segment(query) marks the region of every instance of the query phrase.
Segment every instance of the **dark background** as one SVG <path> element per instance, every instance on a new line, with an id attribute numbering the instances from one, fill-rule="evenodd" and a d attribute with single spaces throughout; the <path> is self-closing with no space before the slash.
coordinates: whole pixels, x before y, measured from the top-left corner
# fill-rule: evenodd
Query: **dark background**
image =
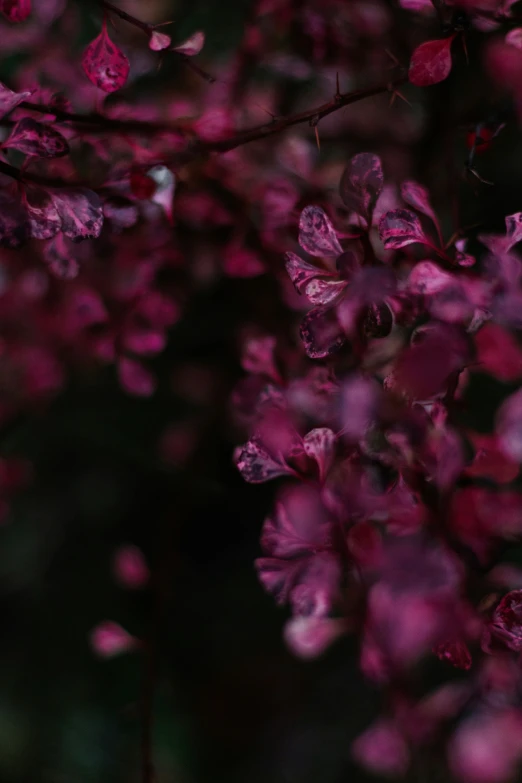
<path id="1" fill-rule="evenodd" d="M 240 281 L 223 277 L 213 286 L 193 295 L 182 320 L 172 330 L 167 351 L 153 363 L 160 379 L 158 392 L 148 400 L 129 399 L 118 387 L 112 369 L 90 378 L 72 376 L 65 392 L 48 408 L 16 420 L 1 437 L 2 453 L 27 457 L 33 464 L 33 481 L 13 502 L 10 517 L 0 533 L 0 782 L 5 783 L 126 783 L 140 780 L 141 694 L 149 663 L 148 654 L 132 653 L 110 660 L 97 660 L 89 646 L 89 632 L 102 619 L 113 619 L 139 638 L 153 639 L 156 660 L 153 751 L 158 783 L 327 783 L 366 779 L 350 762 L 350 743 L 378 713 L 379 697 L 358 673 L 356 641 L 342 639 L 320 661 L 300 662 L 287 653 L 281 634 L 286 615 L 260 588 L 254 569 L 260 526 L 271 505 L 274 488 L 245 486 L 231 462 L 238 435 L 228 420 L 229 395 L 241 376 L 235 335 L 260 298 L 277 296 L 277 286 L 268 279 Z M 460 179 L 459 168 L 466 155 L 462 133 L 447 135 L 453 113 L 483 118 L 504 102 L 489 86 L 479 64 L 483 35 L 475 32 L 467 41 L 472 65 L 430 92 L 423 105 L 424 131 L 408 150 L 409 175 L 431 184 L 434 203 L 447 230 L 452 217 L 448 196 L 448 148 L 458 170 L 452 186 L 459 195 L 462 223 L 480 223 L 480 230 L 502 230 L 504 216 L 521 209 L 522 150 L 518 128 L 512 123 L 503 131 L 502 144 L 481 160 L 481 174 L 496 186 L 473 189 Z M 228 55 L 239 43 L 250 6 L 249 0 L 192 0 L 158 6 L 156 16 L 175 19 L 178 39 L 198 28 L 207 31 L 206 66 Z M 154 574 L 151 588 L 140 593 L 122 590 L 113 580 L 110 564 L 116 547 L 131 542 L 141 547 Z M 197 417 L 204 421 L 197 448 L 183 468 L 165 467 L 157 446 L 167 426 Z M 479 412 L 470 423 L 487 430 L 501 387 L 493 382 L 479 387 L 476 381 L 471 390 Z M 327 159 L 346 160 L 365 146 L 365 140 L 350 132 L 322 153 Z M 381 133 L 373 139 L 372 150 L 391 160 L 405 150 Z M 182 394 L 171 381 L 173 373 L 190 374 L 193 369 L 210 372 Z M 85 7 L 85 41 L 95 29 L 92 13 Z M 181 70 L 159 74 L 158 89 L 170 78 L 184 78 Z M 11 54 L 2 65 L 8 74 L 17 62 Z M 417 38 L 426 37 L 433 23 L 426 22 Z M 306 96 L 307 85 L 300 84 L 299 97 Z M 214 379 L 207 394 L 205 377 Z"/>

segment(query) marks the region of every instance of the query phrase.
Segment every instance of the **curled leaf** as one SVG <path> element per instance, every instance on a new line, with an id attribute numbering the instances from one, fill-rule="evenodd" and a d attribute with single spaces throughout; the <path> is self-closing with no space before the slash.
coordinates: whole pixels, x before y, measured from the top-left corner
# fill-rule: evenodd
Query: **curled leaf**
<path id="1" fill-rule="evenodd" d="M 410 63 L 409 72 L 409 79 L 412 84 L 421 87 L 432 85 L 441 82 L 447 78 L 451 70 L 452 65 L 451 54 L 451 45 L 455 36 L 453 35 L 447 38 L 439 40 L 428 41 L 417 47 L 413 53 Z"/>
<path id="2" fill-rule="evenodd" d="M 109 37 L 104 21 L 100 34 L 85 49 L 82 59 L 82 67 L 89 80 L 96 86 L 109 94 L 122 88 L 127 80 L 130 68 L 128 59 Z"/>
<path id="3" fill-rule="evenodd" d="M 64 156 L 69 153 L 69 146 L 65 137 L 51 126 L 36 121 L 31 118 L 25 117 L 16 124 L 7 141 L 3 143 L 2 147 L 16 149 L 27 155 L 46 158 L 52 158 Z"/>
<path id="4" fill-rule="evenodd" d="M 430 244 L 423 232 L 419 219 L 411 210 L 397 209 L 384 213 L 379 222 L 379 231 L 380 237 L 386 249 L 392 249 L 397 250 L 410 244 L 417 243 Z"/>
<path id="5" fill-rule="evenodd" d="M 353 157 L 343 173 L 340 184 L 340 196 L 347 207 L 363 217 L 369 223 L 379 196 L 383 188 L 383 172 L 380 158 L 376 154 L 366 153 L 361 153 Z"/>

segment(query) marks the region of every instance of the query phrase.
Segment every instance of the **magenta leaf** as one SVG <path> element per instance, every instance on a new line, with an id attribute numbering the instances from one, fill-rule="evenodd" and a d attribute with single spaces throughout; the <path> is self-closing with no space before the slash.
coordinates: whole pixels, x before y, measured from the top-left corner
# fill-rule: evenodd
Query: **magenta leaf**
<path id="1" fill-rule="evenodd" d="M 263 529 L 261 544 L 267 556 L 255 561 L 259 577 L 266 590 L 274 594 L 279 604 L 291 602 L 295 614 L 309 616 L 326 616 L 335 600 L 339 589 L 340 569 L 338 554 L 331 550 L 331 523 L 317 491 L 309 486 L 294 486 L 282 493 L 273 517 L 266 520 Z"/>
<path id="2" fill-rule="evenodd" d="M 69 153 L 69 145 L 64 136 L 50 126 L 36 121 L 27 117 L 22 119 L 17 123 L 7 141 L 2 144 L 3 148 L 12 148 L 31 156 L 50 158 L 60 157 Z"/>
<path id="3" fill-rule="evenodd" d="M 108 93 L 115 92 L 124 86 L 128 78 L 130 67 L 128 59 L 109 37 L 104 20 L 101 32 L 85 49 L 82 59 L 82 67 L 89 80 L 96 86 Z"/>
<path id="4" fill-rule="evenodd" d="M 339 322 L 335 309 L 328 309 L 321 307 L 316 307 L 308 312 L 304 317 L 300 327 L 300 333 L 307 355 L 311 358 L 324 358 L 331 355 L 340 349 L 346 341 L 345 335 Z"/>
<path id="5" fill-rule="evenodd" d="M 340 184 L 340 194 L 343 201 L 348 208 L 364 218 L 370 226 L 373 212 L 379 196 L 383 188 L 383 172 L 380 158 L 376 155 L 369 153 L 361 153 L 353 157 L 343 173 Z"/>
<path id="6" fill-rule="evenodd" d="M 439 238 L 441 238 L 441 233 L 439 224 L 435 213 L 430 203 L 428 190 L 421 185 L 413 181 L 404 181 L 401 186 L 401 194 L 404 201 L 432 220 L 437 230 Z"/>
<path id="7" fill-rule="evenodd" d="M 397 388 L 411 399 L 422 401 L 433 399 L 445 392 L 452 374 L 464 368 L 469 359 L 469 347 L 464 335 L 458 328 L 450 325 L 439 324 L 419 333 L 419 338 L 400 354 L 395 364 L 394 375 Z"/>
<path id="8" fill-rule="evenodd" d="M 262 483 L 283 475 L 286 475 L 292 472 L 282 459 L 279 460 L 271 456 L 256 439 L 252 439 L 237 451 L 235 458 L 235 462 L 237 467 L 245 481 L 252 483 Z"/>
<path id="9" fill-rule="evenodd" d="M 0 83 L 0 118 L 3 117 L 32 95 L 33 91 L 25 91 L 17 93 L 7 88 L 4 84 Z"/>
<path id="10" fill-rule="evenodd" d="M 0 0 L 0 11 L 10 22 L 17 23 L 25 21 L 29 16 L 31 12 L 31 0 Z"/>
<path id="11" fill-rule="evenodd" d="M 322 270 L 310 263 L 305 261 L 295 254 L 288 251 L 285 255 L 286 259 L 285 266 L 295 288 L 301 294 L 306 294 L 307 286 L 319 276 L 333 278 L 334 274 L 325 270 Z"/>
<path id="12" fill-rule="evenodd" d="M 201 31 L 197 31 L 182 43 L 177 46 L 173 47 L 173 51 L 175 51 L 186 56 L 194 56 L 200 53 L 205 43 L 205 34 Z"/>
<path id="13" fill-rule="evenodd" d="M 75 241 L 96 238 L 100 235 L 103 224 L 103 211 L 101 202 L 96 193 L 86 188 L 72 187 L 61 189 L 54 189 L 50 191 L 55 206 L 62 223 L 62 230 L 65 235 Z"/>
<path id="14" fill-rule="evenodd" d="M 409 79 L 412 84 L 421 87 L 432 85 L 441 82 L 447 78 L 451 70 L 452 65 L 451 54 L 451 45 L 455 35 L 453 35 L 447 38 L 439 40 L 427 41 L 416 48 L 412 55 L 409 68 Z"/>
<path id="15" fill-rule="evenodd" d="M 322 208 L 313 205 L 305 208 L 301 213 L 299 225 L 299 242 L 302 248 L 308 253 L 313 256 L 329 258 L 337 258 L 342 252 L 336 233 L 330 220 Z"/>
<path id="16" fill-rule="evenodd" d="M 325 305 L 335 301 L 342 293 L 346 287 L 346 281 L 337 279 L 336 275 L 304 261 L 294 253 L 286 252 L 286 269 L 296 289 L 300 294 L 304 294 L 312 304 Z"/>
<path id="17" fill-rule="evenodd" d="M 432 261 L 427 260 L 418 262 L 411 271 L 407 283 L 408 289 L 414 294 L 430 296 L 444 290 L 453 284 L 455 276 L 444 270 Z"/>
<path id="18" fill-rule="evenodd" d="M 379 231 L 380 237 L 386 249 L 391 249 L 396 250 L 414 243 L 430 244 L 423 232 L 419 219 L 411 210 L 397 209 L 384 213 L 379 222 Z"/>
<path id="19" fill-rule="evenodd" d="M 333 431 L 328 428 L 323 427 L 314 429 L 307 433 L 303 440 L 304 450 L 307 455 L 316 461 L 319 469 L 319 478 L 323 482 L 333 462 L 335 454 L 336 437 Z"/>
<path id="20" fill-rule="evenodd" d="M 29 224 L 29 229 L 31 237 L 43 240 L 52 238 L 60 231 L 62 222 L 50 193 L 46 189 L 33 185 L 25 185 L 24 198 Z"/>

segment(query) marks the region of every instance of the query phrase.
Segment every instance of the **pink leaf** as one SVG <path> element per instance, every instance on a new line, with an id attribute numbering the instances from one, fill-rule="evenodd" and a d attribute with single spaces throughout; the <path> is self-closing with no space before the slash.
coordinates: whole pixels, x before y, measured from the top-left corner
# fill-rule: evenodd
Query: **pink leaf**
<path id="1" fill-rule="evenodd" d="M 256 565 L 259 577 L 266 590 L 273 593 L 279 604 L 290 602 L 295 614 L 322 617 L 328 614 L 338 594 L 340 575 L 339 557 L 331 548 L 331 523 L 317 491 L 311 487 L 295 486 L 284 491 L 272 517 L 265 521 L 261 542 L 263 549 L 268 556 L 257 560 Z"/>
<path id="2" fill-rule="evenodd" d="M 327 428 L 316 428 L 307 433 L 303 440 L 304 450 L 307 455 L 316 461 L 319 469 L 319 478 L 323 482 L 334 461 L 336 437 L 333 431 Z"/>
<path id="3" fill-rule="evenodd" d="M 311 616 L 307 617 L 299 616 L 290 619 L 286 624 L 284 630 L 284 639 L 290 651 L 296 656 L 305 660 L 315 659 L 319 656 L 343 633 L 344 629 L 342 621 L 333 618 Z"/>
<path id="4" fill-rule="evenodd" d="M 90 636 L 90 641 L 91 647 L 96 655 L 103 658 L 111 658 L 137 647 L 137 640 L 126 631 L 119 625 L 110 621 L 103 621 L 92 630 Z"/>
<path id="5" fill-rule="evenodd" d="M 498 411 L 496 417 L 496 431 L 499 437 L 499 443 L 504 453 L 511 459 L 518 463 L 522 462 L 522 389 L 519 388 L 517 391 L 505 399 Z"/>
<path id="6" fill-rule="evenodd" d="M 143 554 L 139 548 L 131 545 L 119 547 L 114 556 L 113 565 L 113 570 L 116 581 L 122 586 L 129 589 L 138 589 L 144 587 L 147 583 L 150 577 L 150 573 Z"/>
<path id="7" fill-rule="evenodd" d="M 149 44 L 149 48 L 154 51 L 161 51 L 168 48 L 171 44 L 171 39 L 169 35 L 153 30 L 150 37 Z"/>
<path id="8" fill-rule="evenodd" d="M 511 30 L 506 34 L 505 41 L 508 44 L 514 46 L 519 49 L 522 49 L 522 28 L 518 27 L 520 28 L 515 28 Z"/>
<path id="9" fill-rule="evenodd" d="M 452 285 L 455 277 L 441 268 L 433 262 L 428 260 L 418 262 L 411 271 L 407 281 L 408 290 L 415 294 L 430 296 L 440 292 Z"/>
<path id="10" fill-rule="evenodd" d="M 357 761 L 375 775 L 380 775 L 404 776 L 408 770 L 409 762 L 409 751 L 406 741 L 399 731 L 390 720 L 382 719 L 375 723 L 363 734 L 356 739 L 352 747 L 352 753 Z"/>
<path id="11" fill-rule="evenodd" d="M 186 56 L 194 56 L 200 53 L 205 43 L 205 34 L 201 31 L 197 31 L 182 43 L 175 47 L 173 47 L 173 51 L 175 51 Z"/>
<path id="12" fill-rule="evenodd" d="M 398 388 L 411 399 L 422 401 L 433 399 L 442 394 L 446 390 L 451 374 L 464 368 L 469 358 L 469 349 L 463 334 L 458 328 L 448 325 L 439 324 L 421 333 L 421 338 L 402 352 L 397 359 L 394 370 L 394 376 Z"/>
<path id="13" fill-rule="evenodd" d="M 124 86 L 128 78 L 130 67 L 128 59 L 109 37 L 104 20 L 101 32 L 85 49 L 82 59 L 82 66 L 86 75 L 93 84 L 108 93 L 115 92 Z"/>
<path id="14" fill-rule="evenodd" d="M 449 742 L 448 750 L 450 770 L 455 779 L 468 783 L 507 783 L 515 778 L 517 765 L 522 756 L 522 747 L 520 741 L 522 729 L 522 717 L 519 711 L 506 705 L 510 703 L 505 697 L 496 709 L 483 709 L 460 722 Z"/>
<path id="15" fill-rule="evenodd" d="M 60 189 L 53 189 L 49 191 L 61 221 L 63 234 L 75 241 L 96 238 L 100 235 L 103 224 L 103 211 L 101 202 L 96 193 L 85 188 L 71 187 Z"/>
<path id="16" fill-rule="evenodd" d="M 64 136 L 50 126 L 25 117 L 16 124 L 7 141 L 3 143 L 2 147 L 16 149 L 27 155 L 48 158 L 60 157 L 69 153 L 69 145 Z"/>
<path id="17" fill-rule="evenodd" d="M 118 374 L 121 386 L 126 391 L 133 396 L 144 397 L 149 397 L 154 393 L 156 386 L 156 382 L 154 376 L 146 369 L 142 363 L 127 357 L 122 357 L 118 363 Z"/>
<path id="18" fill-rule="evenodd" d="M 439 236 L 440 238 L 440 227 L 436 216 L 430 203 L 429 194 L 426 188 L 413 181 L 404 181 L 401 186 L 401 195 L 404 201 L 431 219 L 436 227 Z"/>
<path id="19" fill-rule="evenodd" d="M 31 12 L 31 0 L 0 0 L 0 11 L 10 22 L 17 23 L 25 21 L 29 16 Z"/>
<path id="20" fill-rule="evenodd" d="M 359 374 L 355 374 L 347 377 L 343 385 L 341 401 L 342 407 L 341 411 L 343 428 L 342 433 L 348 440 L 357 442 L 364 437 L 371 426 L 377 414 L 377 407 L 381 397 L 379 384 L 373 379 Z"/>
<path id="21" fill-rule="evenodd" d="M 369 153 L 361 153 L 353 157 L 343 173 L 340 184 L 340 194 L 343 201 L 348 208 L 365 218 L 369 224 L 379 196 L 383 188 L 383 172 L 380 158 L 376 155 Z"/>
<path id="22" fill-rule="evenodd" d="M 385 213 L 381 218 L 379 222 L 379 230 L 380 238 L 386 249 L 391 249 L 396 250 L 414 243 L 430 244 L 423 232 L 419 219 L 413 212 L 403 209 L 397 209 Z"/>
<path id="23" fill-rule="evenodd" d="M 448 76 L 451 70 L 452 65 L 451 54 L 451 45 L 455 35 L 453 35 L 447 38 L 439 40 L 427 41 L 416 48 L 412 55 L 409 70 L 409 79 L 412 84 L 421 87 L 432 85 L 445 80 Z"/>
<path id="24" fill-rule="evenodd" d="M 337 258 L 342 252 L 336 233 L 330 220 L 322 208 L 315 206 L 308 206 L 301 213 L 299 225 L 299 242 L 302 248 L 308 253 L 313 256 L 329 258 Z"/>
<path id="25" fill-rule="evenodd" d="M 291 473 L 291 471 L 285 463 L 283 459 L 278 459 L 272 456 L 253 438 L 237 451 L 235 458 L 236 465 L 244 480 L 250 483 L 262 483 L 277 477 Z"/>
<path id="26" fill-rule="evenodd" d="M 49 192 L 43 188 L 33 185 L 26 185 L 24 191 L 24 199 L 28 217 L 30 234 L 33 238 L 43 240 L 52 238 L 60 231 L 62 222 L 55 205 Z"/>
<path id="27" fill-rule="evenodd" d="M 334 309 L 326 309 L 322 307 L 316 307 L 308 312 L 303 319 L 300 328 L 300 333 L 307 355 L 311 358 L 324 358 L 331 355 L 340 349 L 345 344 L 346 339 Z"/>
<path id="28" fill-rule="evenodd" d="M 247 340 L 244 346 L 241 358 L 241 365 L 247 372 L 263 374 L 276 380 L 279 376 L 275 362 L 274 353 L 276 346 L 276 337 L 268 336 L 254 337 Z"/>
<path id="29" fill-rule="evenodd" d="M 14 92 L 1 83 L 0 84 L 0 118 L 3 117 L 32 95 L 34 91 L 26 91 L 18 93 Z"/>
<path id="30" fill-rule="evenodd" d="M 298 293 L 306 295 L 313 303 L 313 301 L 308 294 L 309 290 L 314 296 L 314 288 L 317 289 L 320 278 L 324 285 L 328 285 L 328 277 L 334 284 L 337 282 L 333 273 L 319 268 L 310 263 L 303 260 L 298 256 L 291 252 L 286 252 L 286 269 Z"/>

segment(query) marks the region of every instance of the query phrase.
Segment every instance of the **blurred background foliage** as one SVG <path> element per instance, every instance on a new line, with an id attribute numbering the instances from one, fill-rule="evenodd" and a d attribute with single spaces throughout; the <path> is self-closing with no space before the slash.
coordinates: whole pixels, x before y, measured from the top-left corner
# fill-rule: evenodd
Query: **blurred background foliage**
<path id="1" fill-rule="evenodd" d="M 367 779 L 350 761 L 350 742 L 375 716 L 379 697 L 358 673 L 356 643 L 351 639 L 340 640 L 322 659 L 307 664 L 294 659 L 286 650 L 280 633 L 286 616 L 262 590 L 253 571 L 262 520 L 271 506 L 274 488 L 245 486 L 230 461 L 236 435 L 226 418 L 229 394 L 241 375 L 235 335 L 261 299 L 278 299 L 275 283 L 265 277 L 252 280 L 224 279 L 193 297 L 182 320 L 173 328 L 167 350 L 154 364 L 160 380 L 158 392 L 148 400 L 131 400 L 118 388 L 113 371 L 71 380 L 65 392 L 49 408 L 14 421 L 2 436 L 2 454 L 23 456 L 33 463 L 33 481 L 14 501 L 9 519 L 0 532 L 0 691 L 0 782 L 5 783 L 133 783 L 140 779 L 140 698 L 147 656 L 138 652 L 103 661 L 91 654 L 89 631 L 103 618 L 115 620 L 137 637 L 157 636 L 157 683 L 154 707 L 154 756 L 158 783 L 335 783 Z M 499 145 L 481 161 L 481 175 L 496 185 L 474 190 L 459 177 L 466 153 L 462 134 L 451 137 L 453 114 L 488 115 L 484 76 L 477 65 L 462 69 L 445 84 L 430 89 L 428 101 L 398 110 L 421 116 L 425 131 L 408 148 L 411 175 L 431 185 L 434 202 L 447 229 L 452 215 L 446 194 L 452 170 L 463 224 L 480 224 L 482 230 L 502 230 L 504 216 L 521 209 L 520 182 L 522 155 L 518 127 L 508 126 Z M 173 20 L 176 40 L 202 28 L 207 37 L 203 60 L 208 67 L 231 54 L 240 43 L 252 0 L 126 0 L 121 7 L 149 21 Z M 117 546 L 132 542 L 142 549 L 153 572 L 164 574 L 158 584 L 140 594 L 122 590 L 113 580 L 110 561 Z M 166 466 L 158 455 L 158 443 L 166 428 L 194 416 L 204 423 L 198 447 L 182 468 Z M 368 145 L 364 134 L 347 134 L 322 150 L 323 159 L 345 160 Z M 468 392 L 483 400 L 484 418 L 472 424 L 487 430 L 498 384 L 481 385 L 479 378 Z M 399 173 L 401 144 L 381 134 L 372 147 Z M 151 94 L 171 79 L 188 80 L 183 68 L 172 66 L 137 86 Z M 479 63 L 483 35 L 475 32 L 468 41 L 471 63 Z M 194 387 L 183 394 L 171 382 L 173 373 L 187 373 Z M 21 60 L 16 53 L 2 59 L 2 77 L 10 76 Z M 85 41 L 96 31 L 91 4 L 85 3 Z M 305 98 L 314 74 L 295 89 L 298 99 Z M 435 23 L 427 21 L 419 34 L 427 38 Z M 280 312 L 276 304 L 265 318 L 276 321 Z M 260 78 L 272 78 L 261 64 Z"/>

